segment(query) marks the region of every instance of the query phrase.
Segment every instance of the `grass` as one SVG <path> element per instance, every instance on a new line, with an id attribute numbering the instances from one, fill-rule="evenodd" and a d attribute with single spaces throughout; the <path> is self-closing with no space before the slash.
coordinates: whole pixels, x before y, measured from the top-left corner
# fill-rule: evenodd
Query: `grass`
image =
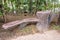
<path id="1" fill-rule="evenodd" d="M 2 13 L 0 11 L 0 16 L 2 16 Z"/>
<path id="2" fill-rule="evenodd" d="M 60 30 L 60 26 L 58 25 L 56 25 L 52 24 L 51 29 L 56 30 Z"/>
<path id="3" fill-rule="evenodd" d="M 1 13 L 0 16 L 2 16 Z"/>
<path id="4" fill-rule="evenodd" d="M 13 30 L 13 33 L 17 35 L 25 35 L 37 33 L 38 31 L 35 25 L 30 25 L 28 26 L 27 26 L 22 29 L 17 28 Z"/>

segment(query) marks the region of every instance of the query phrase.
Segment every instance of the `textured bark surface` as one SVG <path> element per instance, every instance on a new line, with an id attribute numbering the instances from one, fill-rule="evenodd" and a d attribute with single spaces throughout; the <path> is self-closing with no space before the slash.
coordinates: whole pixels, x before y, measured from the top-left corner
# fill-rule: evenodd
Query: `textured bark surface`
<path id="1" fill-rule="evenodd" d="M 39 21 L 39 19 L 35 18 L 25 18 L 27 19 L 19 20 L 7 23 L 3 25 L 2 24 L 2 28 L 7 29 L 14 28 L 14 26 L 20 25 L 20 28 L 23 28 L 24 27 L 31 22 L 34 23 Z"/>
<path id="2" fill-rule="evenodd" d="M 50 15 L 51 17 L 50 22 L 53 22 L 57 23 L 58 21 L 59 16 L 60 12 L 60 9 L 56 8 L 54 9 L 56 10 L 51 10 L 51 14 Z"/>
<path id="3" fill-rule="evenodd" d="M 39 31 L 43 31 L 48 29 L 49 26 L 48 19 L 49 16 L 51 11 L 39 11 L 41 12 L 37 12 L 37 15 L 36 13 L 38 20 L 39 18 L 39 24 L 38 22 L 36 26 Z"/>

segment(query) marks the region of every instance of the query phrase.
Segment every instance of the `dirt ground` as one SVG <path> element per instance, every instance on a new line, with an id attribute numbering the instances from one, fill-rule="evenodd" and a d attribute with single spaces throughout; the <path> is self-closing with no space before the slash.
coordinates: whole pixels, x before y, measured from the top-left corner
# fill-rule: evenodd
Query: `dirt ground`
<path id="1" fill-rule="evenodd" d="M 57 32 L 57 30 L 48 30 L 50 31 L 45 31 L 45 32 L 41 34 L 42 33 L 36 33 L 32 35 L 32 34 L 24 36 L 19 36 L 14 38 L 10 38 L 10 40 L 60 40 L 60 33 Z"/>

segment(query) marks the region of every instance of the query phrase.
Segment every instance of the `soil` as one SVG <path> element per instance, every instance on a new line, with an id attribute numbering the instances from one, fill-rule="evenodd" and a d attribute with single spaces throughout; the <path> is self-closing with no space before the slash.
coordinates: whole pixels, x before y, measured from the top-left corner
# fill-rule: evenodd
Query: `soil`
<path id="1" fill-rule="evenodd" d="M 19 36 L 14 38 L 10 38 L 10 40 L 60 40 L 60 33 L 57 32 L 57 30 L 48 30 L 50 31 L 45 31 L 45 32 L 41 34 L 42 33 L 36 33 L 32 35 L 32 34 L 24 36 Z"/>

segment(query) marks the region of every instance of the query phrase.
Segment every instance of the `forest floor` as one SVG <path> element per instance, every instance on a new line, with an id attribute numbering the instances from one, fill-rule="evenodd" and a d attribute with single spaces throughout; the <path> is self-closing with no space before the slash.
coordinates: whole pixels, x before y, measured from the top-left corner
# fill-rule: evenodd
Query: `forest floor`
<path id="1" fill-rule="evenodd" d="M 1 40 L 8 40 L 10 38 L 12 39 L 16 37 L 19 37 L 19 36 L 25 36 L 25 35 L 29 35 L 29 34 L 35 34 L 35 33 L 39 33 L 39 32 L 34 24 L 31 24 L 22 29 L 19 28 L 18 26 L 12 30 L 5 30 L 1 28 L 4 23 L 0 22 L 0 38 L 1 38 Z M 7 17 L 7 22 L 15 21 L 15 20 L 21 20 L 25 18 L 34 18 L 37 17 L 35 15 L 32 16 L 33 15 L 23 14 L 18 16 L 16 15 L 14 17 L 13 15 L 8 15 L 6 16 Z M 59 31 L 58 33 L 60 32 L 60 30 Z M 52 29 L 52 27 L 50 29 Z M 59 28 L 60 29 L 60 28 Z M 39 34 L 40 35 L 40 34 Z M 59 36 L 60 37 L 60 36 Z M 22 39 L 21 39 L 22 40 Z"/>
<path id="2" fill-rule="evenodd" d="M 30 34 L 28 35 L 15 37 L 14 38 L 10 38 L 10 40 L 60 40 L 60 33 L 57 32 L 59 31 L 53 30 L 49 30 L 51 31 L 47 31 L 41 34 L 41 33 Z M 7 40 L 8 40 L 8 39 L 7 38 Z"/>

